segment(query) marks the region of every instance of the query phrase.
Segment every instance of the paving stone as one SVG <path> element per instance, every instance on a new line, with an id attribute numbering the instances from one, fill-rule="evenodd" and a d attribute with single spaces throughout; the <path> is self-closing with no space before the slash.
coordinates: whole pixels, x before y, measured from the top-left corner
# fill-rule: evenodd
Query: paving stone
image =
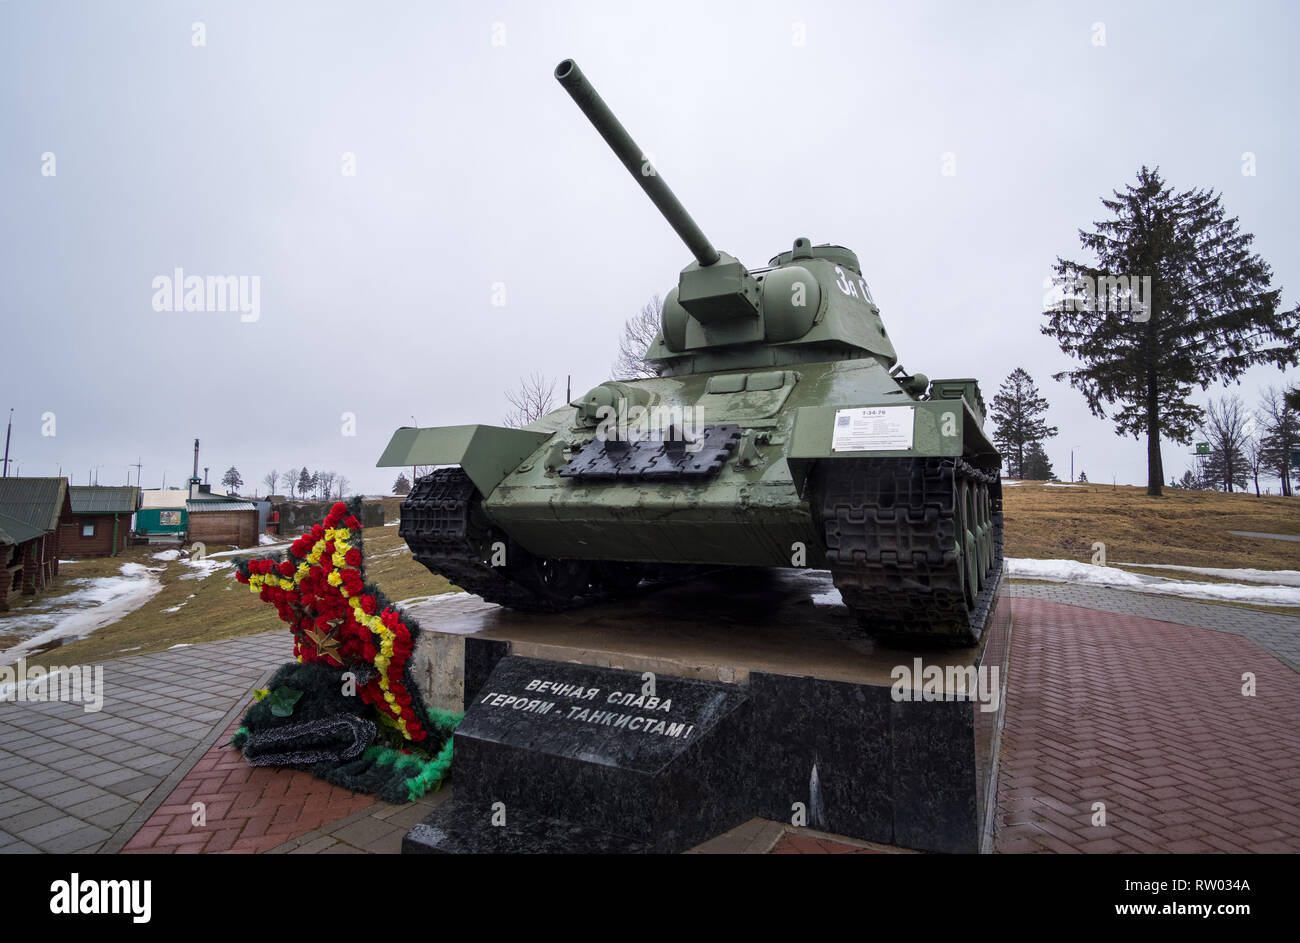
<path id="1" fill-rule="evenodd" d="M 47 801 L 59 808 L 65 810 L 74 805 L 90 800 L 108 796 L 109 794 L 96 786 L 83 783 L 78 785 L 76 780 L 70 780 L 68 784 L 74 787 L 50 797 Z"/>
<path id="2" fill-rule="evenodd" d="M 91 825 L 87 825 L 54 838 L 42 841 L 41 845 L 46 852 L 55 854 L 72 853 L 85 853 L 96 848 L 112 834 L 104 828 Z"/>
<path id="3" fill-rule="evenodd" d="M 0 804 L 0 822 L 4 822 L 13 817 L 43 806 L 42 800 L 34 796 L 22 795 L 16 798 Z"/>
<path id="4" fill-rule="evenodd" d="M 44 848 L 47 842 L 87 826 L 85 823 L 73 817 L 60 814 L 58 817 L 24 829 L 20 829 L 17 833 L 22 840 Z"/>
<path id="5" fill-rule="evenodd" d="M 324 835 L 288 850 L 288 854 L 319 854 L 338 844 L 338 840 L 328 835 Z"/>

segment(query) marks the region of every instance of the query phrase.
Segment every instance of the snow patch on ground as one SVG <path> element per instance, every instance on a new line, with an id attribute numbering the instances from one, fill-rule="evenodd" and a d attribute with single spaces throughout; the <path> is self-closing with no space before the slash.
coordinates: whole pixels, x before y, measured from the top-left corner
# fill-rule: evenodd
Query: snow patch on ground
<path id="1" fill-rule="evenodd" d="M 1043 482 L 1045 487 L 1076 488 L 1082 488 L 1086 485 L 1079 484 L 1056 482 Z"/>
<path id="2" fill-rule="evenodd" d="M 452 599 L 459 599 L 472 595 L 465 592 L 449 592 L 427 596 L 421 596 L 413 597 L 394 603 L 394 608 L 403 609 L 420 606 L 442 603 Z"/>
<path id="3" fill-rule="evenodd" d="M 43 613 L 38 622 L 50 626 L 0 653 L 0 665 L 11 663 L 31 651 L 57 641 L 69 641 L 84 638 L 97 630 L 113 623 L 140 607 L 160 591 L 162 587 L 157 575 L 165 568 L 150 568 L 138 563 L 124 563 L 119 570 L 121 575 L 77 580 L 85 587 L 51 601 L 50 611 Z M 38 628 L 42 626 L 30 623 L 23 628 Z"/>
<path id="4" fill-rule="evenodd" d="M 811 600 L 814 606 L 840 606 L 844 604 L 840 592 L 834 588 L 829 591 L 822 593 L 812 593 Z"/>
<path id="5" fill-rule="evenodd" d="M 1003 487 L 1018 486 L 1024 483 L 1022 480 L 1017 480 L 1003 479 L 1001 483 Z"/>
<path id="6" fill-rule="evenodd" d="M 180 550 L 176 549 L 169 549 L 151 555 L 152 559 L 168 562 L 177 560 L 181 554 Z"/>
<path id="7" fill-rule="evenodd" d="M 1300 587 L 1300 570 L 1264 570 L 1248 568 L 1215 568 L 1173 565 L 1153 564 L 1121 563 L 1116 565 L 1139 567 L 1146 569 L 1160 569 L 1187 572 L 1224 579 L 1284 586 Z"/>
<path id="8" fill-rule="evenodd" d="M 1300 585 L 1245 585 L 1234 583 L 1208 583 L 1168 579 L 1156 576 L 1132 573 L 1112 567 L 1105 567 L 1068 560 L 1046 560 L 1007 558 L 1006 563 L 1008 577 L 1106 587 L 1190 598 L 1277 606 L 1300 607 Z M 1290 574 L 1296 571 L 1279 571 Z"/>
<path id="9" fill-rule="evenodd" d="M 188 560 L 181 561 L 187 566 L 192 568 L 194 572 L 183 574 L 179 579 L 186 580 L 203 579 L 215 572 L 222 569 L 230 568 L 233 564 L 227 561 L 210 559 L 211 555 L 195 560 Z"/>
<path id="10" fill-rule="evenodd" d="M 292 545 L 292 541 L 288 542 L 263 544 L 256 548 L 238 548 L 231 550 L 205 554 L 205 559 L 221 558 L 241 556 L 257 556 L 261 554 L 287 549 Z"/>
<path id="11" fill-rule="evenodd" d="M 277 536 L 267 533 L 259 534 L 259 546 L 273 546 L 281 542 Z"/>
<path id="12" fill-rule="evenodd" d="M 194 599 L 196 594 L 189 594 L 185 600 L 178 604 L 172 607 L 166 608 L 159 611 L 165 613 L 172 613 L 177 611 L 184 607 L 190 599 Z"/>

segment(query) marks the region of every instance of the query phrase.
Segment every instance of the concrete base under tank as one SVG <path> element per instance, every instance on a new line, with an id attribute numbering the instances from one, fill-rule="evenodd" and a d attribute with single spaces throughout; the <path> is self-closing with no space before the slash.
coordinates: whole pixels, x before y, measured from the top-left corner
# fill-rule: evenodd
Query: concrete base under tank
<path id="1" fill-rule="evenodd" d="M 468 713 L 455 739 L 454 796 L 407 836 L 407 851 L 527 851 L 590 846 L 592 850 L 681 850 L 757 815 L 877 842 L 928 851 L 975 852 L 987 847 L 1011 625 L 1009 603 L 999 587 L 979 646 L 947 651 L 886 649 L 864 637 L 822 570 L 735 571 L 644 592 L 630 599 L 552 615 L 515 613 L 461 593 L 406 607 L 424 629 L 414 666 L 428 702 Z M 672 744 L 630 733 L 619 704 L 644 688 L 646 671 L 653 673 L 659 699 L 675 698 L 671 717 L 691 733 Z M 491 809 L 506 799 L 520 828 L 490 826 Z M 537 703 L 537 683 L 550 681 L 545 715 L 520 706 Z M 652 811 L 681 808 L 684 796 L 691 814 Z"/>

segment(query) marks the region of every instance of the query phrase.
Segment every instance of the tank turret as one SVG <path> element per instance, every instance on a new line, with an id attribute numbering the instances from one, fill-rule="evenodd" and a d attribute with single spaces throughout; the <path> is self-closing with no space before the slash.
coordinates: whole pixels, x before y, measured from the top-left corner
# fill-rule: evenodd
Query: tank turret
<path id="1" fill-rule="evenodd" d="M 751 271 L 736 258 L 715 248 L 573 60 L 567 58 L 556 67 L 555 76 L 696 258 L 681 271 L 677 284 L 664 298 L 660 333 L 646 354 L 666 376 L 760 365 L 782 365 L 826 359 L 872 355 L 891 368 L 897 360 L 855 253 L 839 245 L 813 245 L 807 237 L 795 240 L 792 249 L 773 258 L 767 268 Z"/>

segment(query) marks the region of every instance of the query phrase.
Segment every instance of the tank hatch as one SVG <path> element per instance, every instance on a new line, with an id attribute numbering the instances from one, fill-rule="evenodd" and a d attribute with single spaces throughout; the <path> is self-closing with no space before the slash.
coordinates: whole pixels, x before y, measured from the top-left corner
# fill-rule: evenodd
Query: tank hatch
<path id="1" fill-rule="evenodd" d="M 786 265 L 796 260 L 814 258 L 827 260 L 837 265 L 849 268 L 858 275 L 862 275 L 858 258 L 852 250 L 839 245 L 825 244 L 812 246 L 809 240 L 801 237 L 795 241 L 793 248 L 770 259 L 769 265 L 774 267 Z"/>

